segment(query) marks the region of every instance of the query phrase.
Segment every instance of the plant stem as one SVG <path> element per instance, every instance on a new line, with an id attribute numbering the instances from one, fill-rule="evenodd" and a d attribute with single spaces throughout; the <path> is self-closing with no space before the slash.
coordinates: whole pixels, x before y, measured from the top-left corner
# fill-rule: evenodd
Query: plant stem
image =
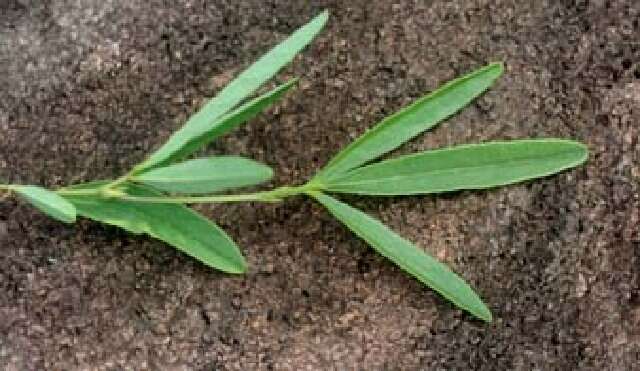
<path id="1" fill-rule="evenodd" d="M 216 196 L 202 196 L 180 197 L 145 197 L 125 195 L 123 196 L 117 197 L 117 199 L 130 202 L 151 203 L 180 204 L 205 203 L 225 203 L 249 201 L 276 202 L 274 201 L 280 201 L 276 199 L 266 199 L 262 198 L 260 193 L 253 194 L 224 195 Z"/>
<path id="2" fill-rule="evenodd" d="M 137 166 L 132 169 L 124 175 L 105 185 L 103 188 L 107 192 L 114 189 L 120 185 L 125 183 L 130 180 L 136 173 Z"/>
<path id="3" fill-rule="evenodd" d="M 277 188 L 272 190 L 247 194 L 224 195 L 204 196 L 191 196 L 175 197 L 171 196 L 165 197 L 144 197 L 125 195 L 114 197 L 121 200 L 133 202 L 158 203 L 175 203 L 182 204 L 205 203 L 220 203 L 243 202 L 257 201 L 258 202 L 278 202 L 288 197 L 298 195 L 308 191 L 308 187 L 306 186 L 291 187 L 287 186 Z"/>
<path id="4" fill-rule="evenodd" d="M 104 186 L 104 189 L 114 189 L 118 186 L 128 181 L 130 177 L 132 174 L 132 172 L 130 172 L 108 184 Z"/>
<path id="5" fill-rule="evenodd" d="M 98 189 L 84 190 L 69 190 L 61 189 L 56 192 L 61 195 L 86 196 L 98 196 L 130 202 L 151 203 L 183 204 L 204 203 L 220 203 L 243 202 L 249 202 L 253 201 L 260 202 L 278 202 L 288 197 L 310 192 L 315 188 L 308 184 L 307 185 L 291 187 L 292 186 L 284 186 L 268 191 L 245 194 L 225 195 L 197 196 L 156 196 L 152 197 L 140 196 L 134 196 L 111 190 L 111 187 Z"/>

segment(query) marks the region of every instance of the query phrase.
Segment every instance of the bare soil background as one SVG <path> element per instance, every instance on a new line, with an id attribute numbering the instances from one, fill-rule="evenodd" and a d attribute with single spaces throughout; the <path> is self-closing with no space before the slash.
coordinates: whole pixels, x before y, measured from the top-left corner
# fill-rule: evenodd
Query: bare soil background
<path id="1" fill-rule="evenodd" d="M 302 75 L 302 84 L 279 105 L 211 146 L 207 153 L 242 154 L 272 165 L 278 172 L 273 185 L 300 182 L 310 176 L 337 151 L 375 122 L 448 80 L 491 61 L 504 60 L 508 70 L 497 86 L 460 114 L 401 149 L 400 153 L 454 144 L 529 137 L 565 137 L 585 141 L 592 151 L 588 165 L 544 180 L 485 192 L 465 192 L 433 197 L 347 199 L 452 266 L 480 292 L 494 312 L 496 322 L 485 326 L 461 312 L 377 255 L 309 199 L 293 199 L 278 205 L 247 204 L 197 207 L 235 237 L 252 265 L 248 275 L 234 278 L 208 269 L 160 242 L 84 220 L 72 227 L 61 224 L 12 199 L 0 202 L 0 370 L 640 370 L 640 107 L 640 1 L 497 1 L 292 1 L 0 0 L 0 177 L 9 182 L 54 186 L 116 176 L 140 160 L 170 135 L 191 113 L 248 64 L 325 7 L 333 14 L 326 30 L 278 79 Z"/>

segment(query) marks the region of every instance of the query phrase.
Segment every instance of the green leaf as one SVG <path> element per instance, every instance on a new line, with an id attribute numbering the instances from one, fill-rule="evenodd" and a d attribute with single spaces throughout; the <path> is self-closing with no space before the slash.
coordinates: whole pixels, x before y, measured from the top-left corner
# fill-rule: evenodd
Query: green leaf
<path id="1" fill-rule="evenodd" d="M 400 111 L 386 118 L 370 130 L 365 133 L 336 155 L 316 177 L 315 182 L 322 184 L 327 182 L 337 175 L 349 171 L 394 149 L 457 112 L 490 87 L 503 72 L 503 67 L 501 63 L 493 63 L 455 80 L 449 82 L 440 88 L 422 98 Z"/>
<path id="2" fill-rule="evenodd" d="M 14 191 L 27 201 L 44 213 L 53 218 L 66 223 L 73 223 L 76 219 L 76 210 L 73 205 L 56 193 L 40 187 L 34 186 L 22 186 L 16 185 L 9 188 Z"/>
<path id="3" fill-rule="evenodd" d="M 251 119 L 278 100 L 297 83 L 298 79 L 293 79 L 288 82 L 244 104 L 230 113 L 223 116 L 206 127 L 194 126 L 187 125 L 181 130 L 175 133 L 166 144 L 161 147 L 158 151 L 154 152 L 148 160 L 136 167 L 135 173 L 140 173 L 147 169 L 160 167 L 185 158 L 193 153 L 216 138 L 233 130 L 243 123 Z"/>
<path id="4" fill-rule="evenodd" d="M 465 281 L 444 265 L 392 231 L 382 223 L 363 212 L 322 193 L 313 193 L 310 195 L 322 204 L 338 219 L 357 235 L 368 243 L 379 253 L 392 261 L 400 267 L 423 283 L 436 291 L 459 307 L 467 311 L 480 319 L 488 322 L 492 320 L 491 312 L 478 296 Z"/>
<path id="5" fill-rule="evenodd" d="M 246 99 L 294 58 L 315 36 L 324 26 L 328 19 L 328 12 L 326 11 L 315 17 L 312 21 L 300 28 L 285 40 L 268 52 L 231 82 L 201 109 L 187 121 L 184 127 L 178 131 L 155 153 L 136 170 L 140 171 L 164 163 L 170 162 L 171 158 L 185 156 L 180 152 L 184 146 L 195 147 L 194 141 L 201 145 L 221 134 L 206 135 L 215 126 L 221 125 L 218 119 L 235 107 L 242 101 Z M 207 140 L 197 140 L 203 137 Z"/>
<path id="6" fill-rule="evenodd" d="M 481 189 L 505 185 L 550 175 L 583 163 L 587 159 L 588 151 L 583 144 L 572 141 L 556 139 L 533 139 L 504 142 L 492 142 L 481 144 L 465 145 L 408 155 L 359 168 L 335 178 L 326 186 L 328 191 L 373 195 L 400 195 L 436 193 L 466 189 Z"/>
<path id="7" fill-rule="evenodd" d="M 166 167 L 154 169 L 132 178 L 133 181 L 146 184 L 160 190 L 172 193 L 196 194 L 217 192 L 231 188 L 253 185 L 269 180 L 273 175 L 273 171 L 267 166 L 246 158 L 229 156 L 214 157 L 195 159 Z"/>
<path id="8" fill-rule="evenodd" d="M 246 271 L 246 263 L 236 244 L 215 224 L 194 211 L 182 205 L 176 204 L 160 204 L 132 203 L 99 197 L 66 195 L 65 198 L 75 205 L 79 215 L 104 223 L 120 227 L 132 233 L 139 234 L 145 233 L 169 244 L 209 266 L 228 273 L 242 273 Z M 157 197 L 158 193 L 138 185 L 128 184 L 124 190 L 127 194 L 144 197 L 152 196 Z M 91 184 L 69 187 L 68 190 L 80 190 L 95 189 L 108 183 L 106 182 L 92 182 Z"/>

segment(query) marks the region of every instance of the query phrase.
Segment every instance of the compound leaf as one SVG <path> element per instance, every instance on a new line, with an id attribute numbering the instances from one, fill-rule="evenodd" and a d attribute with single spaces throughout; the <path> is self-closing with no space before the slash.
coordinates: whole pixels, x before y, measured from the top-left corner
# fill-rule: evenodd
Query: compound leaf
<path id="1" fill-rule="evenodd" d="M 338 219 L 357 235 L 364 240 L 379 253 L 392 261 L 400 267 L 423 283 L 436 291 L 456 305 L 480 319 L 488 322 L 492 320 L 491 312 L 478 296 L 465 281 L 443 264 L 392 231 L 382 223 L 367 214 L 356 209 L 327 195 L 320 193 L 311 193 L 313 197 L 323 205 Z"/>
<path id="2" fill-rule="evenodd" d="M 148 185 L 160 190 L 172 193 L 192 194 L 211 193 L 233 188 L 254 185 L 269 180 L 273 175 L 273 171 L 267 166 L 246 158 L 230 156 L 202 158 L 187 161 L 166 167 L 154 169 L 133 177 L 131 180 Z"/>
<path id="3" fill-rule="evenodd" d="M 66 223 L 73 223 L 76 219 L 76 209 L 72 204 L 54 192 L 48 190 L 40 187 L 28 185 L 24 186 L 16 185 L 9 188 L 14 191 L 27 201 L 44 213 L 53 218 Z"/>
<path id="4" fill-rule="evenodd" d="M 321 184 L 327 183 L 335 176 L 353 169 L 394 149 L 457 112 L 490 87 L 503 72 L 503 67 L 501 63 L 493 63 L 450 82 L 398 112 L 386 118 L 370 130 L 366 132 L 336 155 L 316 177 L 315 181 Z"/>
<path id="5" fill-rule="evenodd" d="M 83 196 L 65 195 L 64 197 L 75 206 L 79 215 L 104 223 L 120 227 L 134 234 L 140 234 L 145 233 L 169 244 L 209 266 L 228 273 L 242 273 L 246 271 L 246 263 L 237 246 L 224 231 L 215 224 L 201 215 L 183 205 L 175 204 L 134 203 L 94 196 Z M 128 194 L 141 197 L 160 196 L 156 192 L 139 185 L 129 184 L 123 190 Z M 93 182 L 89 184 L 81 185 L 67 188 L 68 190 L 93 189 L 103 186 L 107 182 Z"/>
<path id="6" fill-rule="evenodd" d="M 271 50 L 239 75 L 194 115 L 190 117 L 186 124 L 179 130 L 156 152 L 147 160 L 136 168 L 138 172 L 168 161 L 174 157 L 180 157 L 185 154 L 179 152 L 186 146 L 195 147 L 194 141 L 201 145 L 215 138 L 215 134 L 211 135 L 205 134 L 212 130 L 212 126 L 220 125 L 218 119 L 235 107 L 242 101 L 246 99 L 294 58 L 315 36 L 324 26 L 328 18 L 328 12 L 325 11 L 296 31 L 285 40 Z M 195 138 L 207 138 L 199 140 Z"/>
<path id="7" fill-rule="evenodd" d="M 582 144 L 574 141 L 555 139 L 533 139 L 502 142 L 491 142 L 480 144 L 464 145 L 436 150 L 427 151 L 384 161 L 353 170 L 334 179 L 326 186 L 328 191 L 372 195 L 402 195 L 435 193 L 467 189 L 482 189 L 505 185 L 550 175 L 583 163 L 587 159 L 588 149 Z"/>

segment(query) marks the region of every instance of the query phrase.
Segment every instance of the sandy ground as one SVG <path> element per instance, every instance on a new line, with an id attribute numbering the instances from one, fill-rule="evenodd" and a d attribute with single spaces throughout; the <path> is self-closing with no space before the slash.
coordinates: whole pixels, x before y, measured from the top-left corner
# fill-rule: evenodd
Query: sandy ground
<path id="1" fill-rule="evenodd" d="M 332 17 L 325 32 L 277 80 L 301 75 L 302 85 L 278 106 L 211 146 L 206 152 L 247 155 L 274 166 L 278 174 L 273 184 L 298 183 L 309 177 L 338 150 L 378 120 L 453 77 L 494 60 L 504 60 L 508 70 L 496 87 L 460 114 L 402 148 L 401 153 L 453 144 L 530 137 L 564 137 L 585 141 L 592 151 L 588 165 L 548 179 L 486 192 L 464 192 L 441 196 L 376 199 L 347 198 L 448 264 L 473 284 L 493 309 L 496 321 L 487 326 L 464 314 L 378 256 L 308 199 L 294 199 L 278 205 L 231 205 L 197 208 L 223 226 L 240 244 L 252 267 L 248 275 L 236 278 L 212 271 L 161 243 L 84 220 L 74 226 L 65 226 L 12 199 L 0 203 L 0 370 L 640 370 L 640 128 L 640 1 L 482 1 L 288 1 L 0 0 L 0 177 L 10 182 L 53 186 L 115 176 L 132 166 L 170 135 L 200 104 L 267 49 L 323 9 L 331 9 Z"/>

